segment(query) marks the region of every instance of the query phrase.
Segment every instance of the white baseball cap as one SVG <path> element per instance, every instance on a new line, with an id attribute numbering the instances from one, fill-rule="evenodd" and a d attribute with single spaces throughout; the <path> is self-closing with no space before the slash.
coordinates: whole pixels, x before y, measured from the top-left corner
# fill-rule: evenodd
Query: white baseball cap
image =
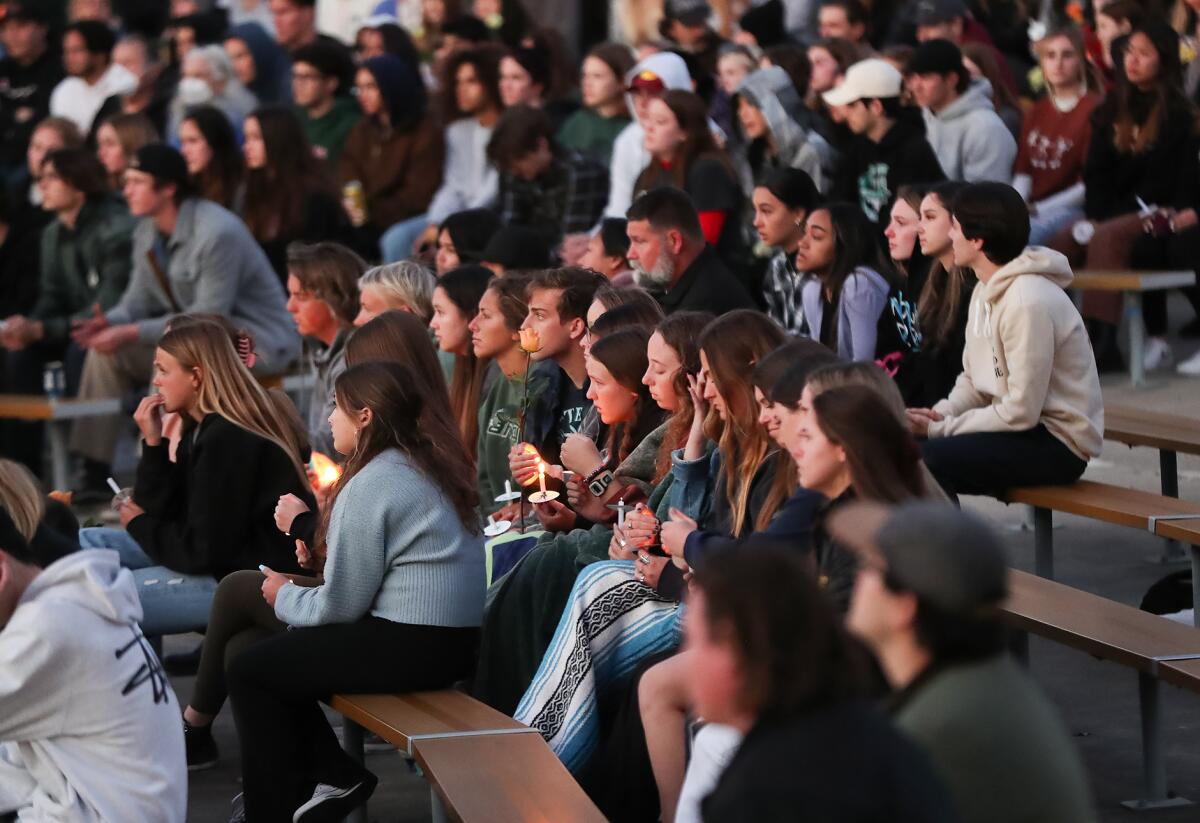
<path id="1" fill-rule="evenodd" d="M 831 106 L 844 106 L 862 99 L 899 97 L 903 82 L 902 75 L 893 65 L 883 59 L 871 58 L 855 63 L 848 68 L 842 82 L 834 88 L 823 94 L 824 101 Z"/>

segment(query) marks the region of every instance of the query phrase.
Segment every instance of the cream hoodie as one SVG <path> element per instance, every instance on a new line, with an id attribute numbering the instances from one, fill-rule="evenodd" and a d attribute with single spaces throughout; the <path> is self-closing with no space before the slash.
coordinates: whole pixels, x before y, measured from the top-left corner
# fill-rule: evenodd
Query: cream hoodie
<path id="1" fill-rule="evenodd" d="M 1039 423 L 1085 461 L 1100 454 L 1103 438 L 1103 401 L 1093 352 L 1079 312 L 1064 290 L 1074 278 L 1066 257 L 1045 247 L 1031 247 L 999 270 L 987 283 L 979 282 L 972 295 L 963 356 L 963 370 L 949 396 L 933 408 L 945 418 L 929 425 L 930 438 L 980 432 L 1026 431 Z"/>

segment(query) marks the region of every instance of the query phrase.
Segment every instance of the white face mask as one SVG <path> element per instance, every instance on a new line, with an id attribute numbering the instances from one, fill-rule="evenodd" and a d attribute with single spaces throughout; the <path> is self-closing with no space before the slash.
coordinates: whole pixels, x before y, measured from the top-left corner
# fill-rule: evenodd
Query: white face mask
<path id="1" fill-rule="evenodd" d="M 179 83 L 177 93 L 179 100 L 187 106 L 201 105 L 210 102 L 214 96 L 213 91 L 207 82 L 202 79 L 194 77 L 183 77 Z"/>

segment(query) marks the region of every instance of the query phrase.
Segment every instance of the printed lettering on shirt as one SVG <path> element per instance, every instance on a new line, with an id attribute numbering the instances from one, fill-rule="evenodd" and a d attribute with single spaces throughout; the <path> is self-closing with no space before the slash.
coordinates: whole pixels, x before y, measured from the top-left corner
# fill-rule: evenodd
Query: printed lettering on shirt
<path id="1" fill-rule="evenodd" d="M 584 412 L 584 406 L 574 406 L 563 410 L 561 418 L 560 432 L 564 437 L 568 434 L 579 433 L 582 423 Z"/>
<path id="2" fill-rule="evenodd" d="M 1029 133 L 1026 140 L 1029 151 L 1030 163 L 1033 169 L 1046 170 L 1056 170 L 1061 167 L 1063 158 L 1074 147 L 1074 140 L 1064 136 L 1053 137 L 1043 134 L 1034 127 Z"/>
<path id="3" fill-rule="evenodd" d="M 858 178 L 858 185 L 860 204 L 863 211 L 867 218 L 873 222 L 878 222 L 883 209 L 891 198 L 891 193 L 888 187 L 888 180 L 889 166 L 885 163 L 871 163 Z"/>
<path id="4" fill-rule="evenodd" d="M 516 420 L 507 414 L 499 412 L 493 414 L 489 420 L 485 430 L 488 436 L 500 438 L 514 444 L 518 441 L 519 428 Z"/>
<path id="5" fill-rule="evenodd" d="M 916 304 L 907 299 L 902 291 L 898 290 L 889 300 L 889 309 L 892 316 L 901 341 L 911 352 L 921 352 L 922 338 Z"/>
<path id="6" fill-rule="evenodd" d="M 157 704 L 170 702 L 170 691 L 165 673 L 157 656 L 137 625 L 131 625 L 133 638 L 129 643 L 115 651 L 115 657 L 119 660 L 127 653 L 135 649 L 141 653 L 143 661 L 121 691 L 124 698 L 147 682 L 151 685 L 153 702 Z"/>

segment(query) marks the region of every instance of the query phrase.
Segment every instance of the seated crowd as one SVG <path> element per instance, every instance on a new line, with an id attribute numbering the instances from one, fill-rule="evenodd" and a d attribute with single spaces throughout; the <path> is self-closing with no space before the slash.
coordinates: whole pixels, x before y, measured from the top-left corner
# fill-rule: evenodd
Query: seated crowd
<path id="1" fill-rule="evenodd" d="M 908 0 L 869 9 L 857 0 L 713 4 L 698 0 L 615 4 L 609 39 L 545 0 L 385 2 L 345 41 L 317 30 L 317 0 L 177 0 L 117 17 L 106 3 L 0 0 L 0 392 L 119 400 L 126 412 L 76 419 L 69 442 L 79 475 L 66 504 L 43 490 L 43 424 L 0 419 L 0 820 L 184 821 L 189 773 L 220 761 L 212 726 L 227 701 L 239 738 L 242 777 L 232 821 L 340 820 L 374 792 L 377 777 L 343 752 L 320 706 L 333 695 L 458 688 L 538 731 L 606 817 L 622 821 L 1088 821 L 1095 815 L 1084 766 L 1054 708 L 1007 654 L 999 607 L 1007 593 L 1007 557 L 991 527 L 956 506 L 960 496 L 1076 481 L 1103 446 L 1101 371 L 1124 367 L 1115 339 L 1120 307 L 1100 292 L 1072 302 L 1074 269 L 1200 268 L 1200 62 L 1180 63 L 1200 30 L 1193 0 L 1169 10 L 1129 0 L 1027 16 L 961 0 Z M 159 659 L 163 635 L 203 632 L 192 694 L 178 700 Z M 138 453 L 132 485 L 112 499 L 115 526 L 81 528 L 69 505 L 106 504 L 131 433 Z M 1146 296 L 1147 368 L 1170 364 L 1165 293 Z M 1200 355 L 1177 367 L 1200 376 Z"/>

